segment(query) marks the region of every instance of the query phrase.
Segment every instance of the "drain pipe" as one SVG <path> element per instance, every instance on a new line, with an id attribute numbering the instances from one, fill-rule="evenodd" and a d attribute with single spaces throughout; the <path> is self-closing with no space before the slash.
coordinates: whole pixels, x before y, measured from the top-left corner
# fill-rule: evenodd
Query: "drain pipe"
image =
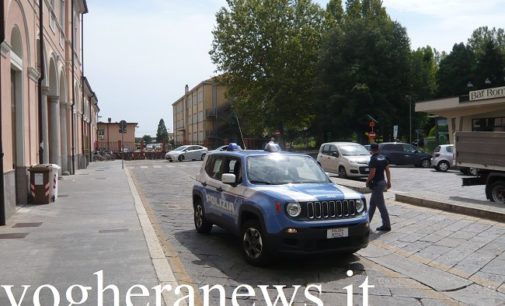
<path id="1" fill-rule="evenodd" d="M 89 162 L 93 161 L 92 160 L 92 139 L 91 135 L 92 129 L 92 101 L 97 98 L 95 94 L 92 90 L 92 96 L 90 97 L 89 106 L 89 123 L 88 127 L 89 145 Z M 84 74 L 84 22 L 83 24 L 84 15 L 82 15 L 81 18 L 81 55 L 82 71 L 82 75 L 85 79 Z"/>
<path id="2" fill-rule="evenodd" d="M 75 79 L 74 74 L 75 70 L 74 65 L 75 67 L 74 52 L 74 1 L 72 0 L 71 3 L 71 60 L 71 66 L 72 64 L 71 70 L 72 76 L 71 75 L 72 84 L 71 85 L 72 91 L 71 118 L 71 122 L 72 144 L 71 150 L 72 168 L 72 174 L 75 174 L 75 135 L 74 118 L 75 96 Z"/>
<path id="3" fill-rule="evenodd" d="M 42 91 L 42 83 L 44 79 L 45 71 L 44 55 L 43 48 L 44 44 L 43 25 L 43 1 L 39 1 L 39 50 L 40 75 L 38 79 L 38 126 L 39 134 L 38 132 L 39 142 L 39 164 L 41 164 L 45 161 L 43 159 L 44 151 L 43 128 L 42 108 L 43 106 Z"/>
<path id="4" fill-rule="evenodd" d="M 3 150 L 2 124 L 0 124 L 0 227 L 6 224 L 5 204 L 4 189 L 4 172 L 3 159 L 4 155 Z M 5 37 L 5 30 L 4 25 L 5 21 L 4 14 L 4 0 L 0 0 L 0 44 L 4 43 Z M 1 86 L 2 82 L 1 73 L 0 74 L 0 98 L 2 94 Z M 2 107 L 0 102 L 0 121 L 2 121 Z M 0 57 L 0 72 L 1 70 L 1 54 Z"/>

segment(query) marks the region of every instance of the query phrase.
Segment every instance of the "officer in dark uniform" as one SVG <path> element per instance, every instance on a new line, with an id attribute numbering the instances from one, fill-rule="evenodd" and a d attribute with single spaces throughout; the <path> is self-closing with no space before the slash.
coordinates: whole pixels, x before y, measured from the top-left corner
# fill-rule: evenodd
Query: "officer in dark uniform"
<path id="1" fill-rule="evenodd" d="M 366 183 L 369 188 L 371 188 L 372 192 L 369 208 L 369 219 L 371 223 L 376 208 L 378 208 L 381 215 L 382 222 L 382 226 L 375 229 L 378 231 L 391 231 L 391 226 L 390 221 L 384 198 L 383 192 L 391 187 L 391 179 L 389 167 L 389 163 L 385 157 L 379 153 L 379 149 L 378 144 L 374 143 L 371 146 L 371 152 L 372 156 L 369 163 L 370 171 Z M 386 173 L 387 181 L 385 179 L 384 173 Z"/>

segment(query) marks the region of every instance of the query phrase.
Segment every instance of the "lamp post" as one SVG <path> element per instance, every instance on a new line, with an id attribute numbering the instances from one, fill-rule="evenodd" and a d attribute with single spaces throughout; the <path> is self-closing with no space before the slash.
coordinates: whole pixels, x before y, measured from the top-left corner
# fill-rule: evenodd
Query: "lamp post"
<path id="1" fill-rule="evenodd" d="M 410 95 L 406 95 L 407 100 L 408 98 L 409 104 L 409 143 L 412 144 L 412 114 L 411 110 L 412 106 L 412 97 Z"/>

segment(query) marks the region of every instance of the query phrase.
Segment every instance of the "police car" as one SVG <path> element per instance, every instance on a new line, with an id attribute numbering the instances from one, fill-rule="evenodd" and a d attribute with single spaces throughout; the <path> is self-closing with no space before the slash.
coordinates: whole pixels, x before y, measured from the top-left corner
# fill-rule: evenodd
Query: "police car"
<path id="1" fill-rule="evenodd" d="M 369 221 L 365 198 L 361 194 L 333 183 L 313 158 L 307 155 L 279 151 L 277 146 L 267 146 L 266 150 L 234 150 L 231 144 L 232 151 L 213 152 L 206 156 L 193 188 L 194 221 L 197 233 L 209 233 L 214 225 L 227 229 L 240 237 L 243 254 L 248 262 L 254 265 L 263 265 L 269 262 L 272 255 L 282 253 L 306 254 L 328 252 L 352 253 L 367 246 L 369 235 Z"/>

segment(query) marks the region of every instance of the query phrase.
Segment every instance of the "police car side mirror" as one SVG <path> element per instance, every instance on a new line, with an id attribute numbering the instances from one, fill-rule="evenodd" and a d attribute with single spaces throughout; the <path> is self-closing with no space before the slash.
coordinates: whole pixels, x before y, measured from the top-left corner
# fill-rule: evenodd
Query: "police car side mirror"
<path id="1" fill-rule="evenodd" d="M 222 182 L 226 184 L 230 184 L 231 185 L 236 183 L 236 178 L 235 174 L 229 173 L 223 173 L 221 179 Z"/>

